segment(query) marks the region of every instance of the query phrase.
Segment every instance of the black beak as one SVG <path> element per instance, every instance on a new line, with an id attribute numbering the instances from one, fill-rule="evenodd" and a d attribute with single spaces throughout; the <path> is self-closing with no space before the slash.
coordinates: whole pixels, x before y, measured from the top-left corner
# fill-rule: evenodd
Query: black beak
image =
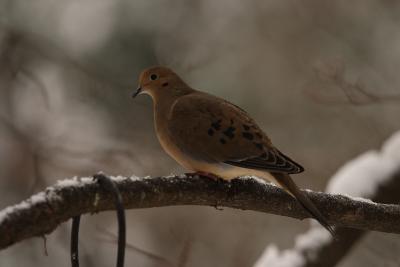
<path id="1" fill-rule="evenodd" d="M 138 87 L 136 91 L 132 94 L 133 99 L 134 98 L 142 92 L 142 88 L 140 87 Z"/>

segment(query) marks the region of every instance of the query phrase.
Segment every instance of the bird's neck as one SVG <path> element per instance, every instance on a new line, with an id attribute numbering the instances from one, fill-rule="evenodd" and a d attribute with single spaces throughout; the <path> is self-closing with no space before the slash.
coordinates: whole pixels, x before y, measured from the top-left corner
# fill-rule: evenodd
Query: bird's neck
<path id="1" fill-rule="evenodd" d="M 169 91 L 170 92 L 160 90 L 156 93 L 158 94 L 152 96 L 153 100 L 153 104 L 154 114 L 157 116 L 168 116 L 172 107 L 177 100 L 182 97 L 191 93 L 195 92 L 195 90 L 190 88 L 191 87 L 185 86 L 187 87 L 179 87 L 175 88 L 173 92 Z"/>
<path id="2" fill-rule="evenodd" d="M 173 104 L 177 101 L 178 97 L 167 97 L 169 98 L 164 98 L 161 100 L 158 98 L 154 98 L 153 101 L 154 118 L 156 126 L 157 127 L 162 127 L 165 125 L 162 125 L 168 121 L 168 117 L 171 111 Z"/>
<path id="3" fill-rule="evenodd" d="M 153 108 L 155 113 L 160 111 L 162 112 L 169 108 L 176 99 L 177 97 L 172 96 L 168 95 L 165 96 L 161 94 L 160 94 L 153 96 Z"/>

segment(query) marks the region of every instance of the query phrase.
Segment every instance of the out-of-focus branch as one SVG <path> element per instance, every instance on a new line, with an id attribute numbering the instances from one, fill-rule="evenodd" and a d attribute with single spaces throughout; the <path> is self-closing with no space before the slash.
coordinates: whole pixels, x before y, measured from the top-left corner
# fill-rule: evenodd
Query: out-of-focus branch
<path id="1" fill-rule="evenodd" d="M 318 257 L 309 258 L 308 264 L 303 266 L 312 267 L 326 267 L 335 266 L 350 251 L 350 248 L 366 234 L 366 231 L 357 229 L 346 228 L 342 228 L 337 231 L 338 242 L 330 242 L 321 247 L 318 254 Z M 382 203 L 399 203 L 400 199 L 399 193 L 400 189 L 400 171 L 393 175 L 389 182 L 379 187 L 378 186 L 378 190 L 372 200 Z"/>
<path id="2" fill-rule="evenodd" d="M 143 208 L 179 205 L 197 205 L 222 206 L 275 214 L 301 219 L 310 217 L 293 198 L 278 187 L 251 179 L 235 179 L 229 182 L 201 177 L 172 176 L 170 177 L 146 178 L 118 177 L 114 178 L 123 198 L 124 206 L 128 208 Z M 111 193 L 101 188 L 90 178 L 63 180 L 56 185 L 48 188 L 17 205 L 7 208 L 0 212 L 0 248 L 4 248 L 24 239 L 50 233 L 61 223 L 80 214 L 91 213 L 114 209 L 114 199 Z M 349 197 L 318 192 L 306 191 L 308 195 L 318 208 L 321 209 L 329 222 L 338 226 L 352 227 L 362 229 L 396 233 L 400 233 L 400 206 L 374 203 L 362 200 L 356 200 Z"/>
<path id="3" fill-rule="evenodd" d="M 324 229 L 318 225 L 313 225 L 310 230 L 297 237 L 294 248 L 279 253 L 275 247 L 269 247 L 269 249 L 254 267 L 272 266 L 293 267 L 331 267 L 335 266 L 349 253 L 351 248 L 366 234 L 365 230 L 350 228 L 339 228 L 336 232 L 336 240 L 323 238 L 326 234 Z M 400 199 L 398 192 L 400 191 L 400 172 L 399 170 L 388 183 L 380 187 L 373 200 L 385 203 L 398 203 Z M 290 265 L 290 262 L 299 262 L 295 265 Z M 296 261 L 296 258 L 301 259 Z M 289 264 L 283 264 L 284 262 Z"/>
<path id="4" fill-rule="evenodd" d="M 359 197 L 367 198 L 380 203 L 400 203 L 400 198 L 399 194 L 400 188 L 400 170 L 398 167 L 399 160 L 397 151 L 400 147 L 400 131 L 386 141 L 381 151 L 370 151 L 365 153 L 344 165 L 330 181 L 327 188 L 327 192 L 344 193 Z M 287 267 L 332 267 L 337 265 L 350 251 L 353 245 L 357 243 L 367 232 L 364 230 L 349 228 L 341 228 L 336 231 L 337 240 L 333 240 L 326 234 L 324 229 L 318 225 L 314 225 L 306 232 L 296 237 L 294 247 L 289 249 L 279 251 L 275 245 L 269 245 L 254 267 L 274 266 Z"/>
<path id="5" fill-rule="evenodd" d="M 391 103 L 400 101 L 400 94 L 378 94 L 368 90 L 360 78 L 356 82 L 349 81 L 345 74 L 346 74 L 346 68 L 345 63 L 341 60 L 334 60 L 330 62 L 319 62 L 314 66 L 314 70 L 316 77 L 320 82 L 324 82 L 324 86 L 313 87 L 313 86 L 305 88 L 304 93 L 313 101 L 321 104 L 330 105 L 345 105 L 362 106 L 380 103 Z M 335 94 L 335 91 L 340 92 L 342 94 Z M 379 92 L 383 90 L 374 90 Z"/>

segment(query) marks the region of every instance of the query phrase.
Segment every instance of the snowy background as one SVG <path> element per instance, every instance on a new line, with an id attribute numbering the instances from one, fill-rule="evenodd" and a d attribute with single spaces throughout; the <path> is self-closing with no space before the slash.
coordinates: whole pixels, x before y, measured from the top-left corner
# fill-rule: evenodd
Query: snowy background
<path id="1" fill-rule="evenodd" d="M 137 85 L 137 77 L 143 68 L 157 64 L 169 65 L 192 86 L 228 99 L 246 109 L 259 123 L 281 150 L 306 167 L 306 173 L 293 177 L 300 187 L 323 191 L 332 176 L 338 177 L 347 193 L 355 196 L 374 191 L 374 183 L 364 183 L 363 176 L 383 177 L 392 171 L 398 162 L 398 142 L 384 142 L 400 129 L 400 77 L 397 72 L 400 67 L 400 3 L 393 1 L 281 1 L 275 0 L 246 2 L 237 0 L 206 1 L 88 0 L 59 1 L 49 0 L 24 1 L 20 0 L 0 0 L 0 208 L 16 203 L 60 179 L 68 177 L 90 175 L 101 170 L 112 175 L 165 175 L 185 171 L 163 152 L 154 135 L 150 98 L 143 97 L 133 100 L 129 96 Z M 185 266 L 252 266 L 269 245 L 271 260 L 278 260 L 281 250 L 290 249 L 299 243 L 297 235 L 309 229 L 309 222 L 254 212 L 225 209 L 221 211 L 206 207 L 172 207 L 128 211 L 129 244 L 156 254 L 177 266 L 179 261 L 186 261 Z M 42 239 L 37 238 L 20 243 L 0 253 L 0 266 L 69 266 L 69 224 L 64 224 L 47 239 L 48 256 L 44 255 Z M 81 234 L 82 266 L 110 266 L 114 264 L 116 249 L 115 238 L 116 220 L 112 212 L 83 217 Z M 378 266 L 399 266 L 400 241 L 396 235 L 377 233 L 367 234 L 341 263 L 339 267 Z M 149 257 L 132 248 L 127 253 L 127 261 L 136 266 L 166 266 L 165 262 Z M 340 167 L 360 154 L 366 165 Z M 380 156 L 389 155 L 392 160 L 387 161 Z M 378 170 L 369 166 L 380 162 Z"/>

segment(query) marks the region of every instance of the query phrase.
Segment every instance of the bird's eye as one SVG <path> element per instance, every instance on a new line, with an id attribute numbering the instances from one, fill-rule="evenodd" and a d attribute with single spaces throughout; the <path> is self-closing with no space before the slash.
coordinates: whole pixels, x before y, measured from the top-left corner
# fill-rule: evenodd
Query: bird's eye
<path id="1" fill-rule="evenodd" d="M 150 76 L 150 80 L 152 80 L 153 81 L 158 79 L 158 76 L 155 74 L 151 74 Z"/>

